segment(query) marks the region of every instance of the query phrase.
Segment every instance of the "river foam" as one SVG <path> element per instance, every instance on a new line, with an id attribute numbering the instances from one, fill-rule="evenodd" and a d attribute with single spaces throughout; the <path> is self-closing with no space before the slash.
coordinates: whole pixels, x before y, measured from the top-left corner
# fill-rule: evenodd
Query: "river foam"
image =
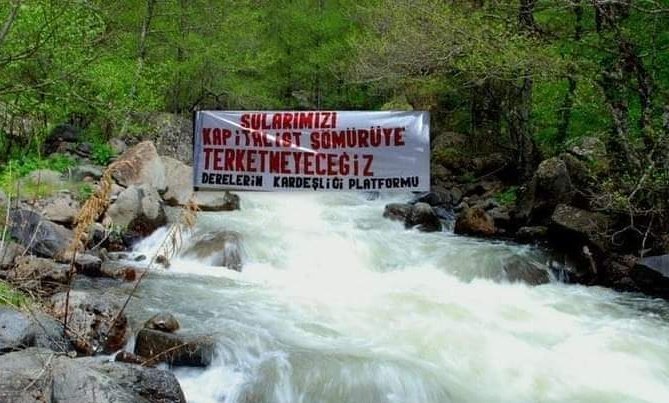
<path id="1" fill-rule="evenodd" d="M 385 203 L 407 199 L 409 195 L 383 196 L 371 202 L 362 194 L 243 194 L 241 211 L 229 213 L 201 213 L 197 230 L 236 230 L 243 235 L 244 270 L 240 273 L 187 259 L 174 259 L 170 270 L 153 272 L 139 290 L 144 303 L 132 306 L 131 315 L 141 318 L 163 309 L 175 313 L 185 329 L 216 335 L 219 347 L 215 364 L 205 370 L 181 369 L 175 371 L 190 402 L 503 402 L 568 401 L 591 402 L 667 402 L 669 396 L 669 308 L 665 302 L 598 288 L 553 283 L 536 286 L 506 282 L 500 274 L 505 264 L 520 260 L 547 265 L 548 257 L 531 247 L 469 239 L 446 233 L 419 233 L 380 217 Z M 163 234 L 157 233 L 137 246 L 137 252 L 154 252 Z"/>

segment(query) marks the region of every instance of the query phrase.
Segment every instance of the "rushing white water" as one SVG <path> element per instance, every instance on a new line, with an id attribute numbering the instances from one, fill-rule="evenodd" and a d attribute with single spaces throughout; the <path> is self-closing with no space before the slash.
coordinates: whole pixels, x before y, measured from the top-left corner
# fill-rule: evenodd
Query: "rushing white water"
<path id="1" fill-rule="evenodd" d="M 190 402 L 335 402 L 632 402 L 669 402 L 669 306 L 664 302 L 598 288 L 552 283 L 535 287 L 503 281 L 502 266 L 524 260 L 547 263 L 542 253 L 529 247 L 473 240 L 444 232 L 428 234 L 405 230 L 401 224 L 381 218 L 384 204 L 410 197 L 406 195 L 367 201 L 364 194 L 242 194 L 242 210 L 230 213 L 201 213 L 198 230 L 236 230 L 244 235 L 244 270 L 240 273 L 185 259 L 174 259 L 171 269 L 150 275 L 140 289 L 141 302 L 131 314 L 144 319 L 153 311 L 172 311 L 187 330 L 217 336 L 218 357 L 208 369 L 179 369 L 175 371 Z M 140 252 L 151 253 L 163 235 L 159 232 L 138 246 Z"/>

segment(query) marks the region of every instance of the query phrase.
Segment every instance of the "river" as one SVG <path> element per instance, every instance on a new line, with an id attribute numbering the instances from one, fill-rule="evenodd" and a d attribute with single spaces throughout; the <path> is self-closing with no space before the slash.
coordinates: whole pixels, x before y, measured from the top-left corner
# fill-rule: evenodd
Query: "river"
<path id="1" fill-rule="evenodd" d="M 407 201 L 411 195 L 382 195 L 376 200 L 367 200 L 365 194 L 281 194 L 243 193 L 242 210 L 229 213 L 201 213 L 197 230 L 233 229 L 244 235 L 244 269 L 240 273 L 184 258 L 175 258 L 169 271 L 156 270 L 143 282 L 130 314 L 138 319 L 163 310 L 174 313 L 187 331 L 216 335 L 219 355 L 208 369 L 175 369 L 189 402 L 365 403 L 380 402 L 669 402 L 669 304 L 635 294 L 623 294 L 602 288 L 569 285 L 554 281 L 537 287 L 504 281 L 502 269 L 509 262 L 528 261 L 543 265 L 548 263 L 548 257 L 533 247 L 470 239 L 445 232 L 428 234 L 404 229 L 402 224 L 381 218 L 384 205 L 392 201 Z M 160 230 L 137 246 L 137 252 L 152 253 L 165 233 Z"/>

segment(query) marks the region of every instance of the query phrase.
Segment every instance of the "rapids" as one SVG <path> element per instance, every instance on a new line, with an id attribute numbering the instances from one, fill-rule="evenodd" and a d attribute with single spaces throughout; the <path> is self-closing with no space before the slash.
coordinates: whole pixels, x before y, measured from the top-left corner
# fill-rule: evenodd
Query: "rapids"
<path id="1" fill-rule="evenodd" d="M 447 232 L 427 234 L 404 229 L 402 224 L 381 218 L 385 203 L 407 200 L 411 195 L 384 195 L 370 202 L 363 194 L 242 194 L 242 210 L 229 213 L 200 213 L 198 230 L 232 229 L 244 234 L 244 267 L 241 273 L 177 257 L 169 270 L 157 270 L 146 278 L 138 291 L 139 302 L 131 304 L 129 315 L 139 321 L 162 309 L 176 314 L 184 329 L 217 336 L 219 354 L 209 369 L 175 369 L 189 402 L 365 403 L 380 402 L 669 402 L 669 304 L 662 301 L 605 289 L 558 283 L 535 286 L 503 281 L 503 264 L 519 259 L 547 265 L 549 258 L 533 247 L 459 237 Z M 165 232 L 160 230 L 135 248 L 146 255 L 155 251 Z"/>

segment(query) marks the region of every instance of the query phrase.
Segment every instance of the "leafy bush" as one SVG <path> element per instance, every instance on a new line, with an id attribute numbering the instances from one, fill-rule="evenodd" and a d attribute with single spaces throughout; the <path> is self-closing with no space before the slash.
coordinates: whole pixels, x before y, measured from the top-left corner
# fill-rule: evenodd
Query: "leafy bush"
<path id="1" fill-rule="evenodd" d="M 512 186 L 497 194 L 494 198 L 502 205 L 511 205 L 515 204 L 518 196 L 518 186 Z"/>
<path id="2" fill-rule="evenodd" d="M 8 284 L 6 282 L 0 281 L 0 306 L 8 305 L 20 308 L 29 304 L 29 299 L 25 295 L 14 289 Z"/>
<path id="3" fill-rule="evenodd" d="M 106 143 L 93 143 L 92 148 L 91 157 L 92 161 L 99 165 L 105 166 L 109 164 L 115 155 L 111 147 Z"/>

